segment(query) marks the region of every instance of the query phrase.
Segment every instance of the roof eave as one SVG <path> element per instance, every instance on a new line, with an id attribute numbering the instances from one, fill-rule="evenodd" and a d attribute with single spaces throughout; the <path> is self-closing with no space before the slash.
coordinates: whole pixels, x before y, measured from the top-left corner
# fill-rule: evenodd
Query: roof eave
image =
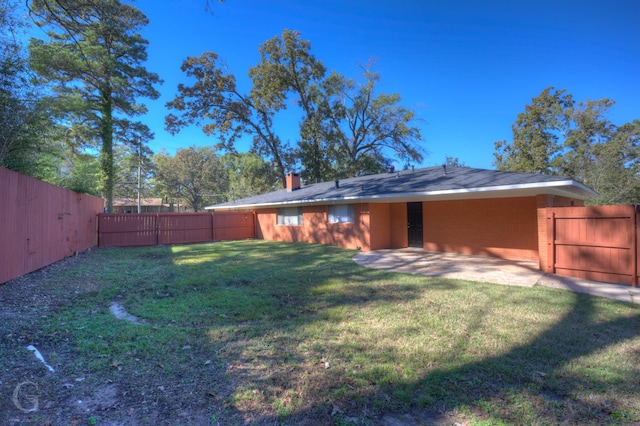
<path id="1" fill-rule="evenodd" d="M 599 195 L 594 191 L 575 180 L 564 180 L 562 181 L 540 182 L 534 183 L 468 188 L 451 189 L 434 191 L 345 196 L 292 200 L 276 202 L 223 205 L 215 205 L 204 207 L 208 210 L 229 210 L 267 208 L 273 208 L 285 206 L 291 206 L 329 204 L 355 202 L 391 202 L 414 201 L 420 200 L 429 201 L 460 199 L 497 198 L 524 196 L 532 196 L 540 194 L 545 194 L 562 196 L 584 200 Z"/>

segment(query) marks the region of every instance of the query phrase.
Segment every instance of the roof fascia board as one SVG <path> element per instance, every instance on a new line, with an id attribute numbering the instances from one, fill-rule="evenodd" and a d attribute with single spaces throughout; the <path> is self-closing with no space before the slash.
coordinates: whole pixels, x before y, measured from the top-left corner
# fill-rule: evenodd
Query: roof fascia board
<path id="1" fill-rule="evenodd" d="M 217 208 L 211 205 L 204 208 L 213 210 L 217 209 L 222 210 L 250 208 L 263 208 L 285 206 L 312 205 L 351 201 L 382 200 L 396 198 L 437 197 L 441 196 L 471 194 L 486 192 L 501 192 L 537 189 L 557 189 L 568 188 L 561 192 L 568 194 L 565 196 L 577 196 L 576 191 L 571 191 L 569 188 L 573 187 L 579 191 L 586 198 L 590 196 L 597 196 L 597 193 L 579 182 L 572 180 L 566 180 L 562 181 L 542 182 L 531 183 L 470 188 L 453 189 L 433 191 L 397 193 L 392 193 L 362 196 L 328 197 L 329 198 L 306 199 L 254 204 L 242 204 L 225 206 Z"/>

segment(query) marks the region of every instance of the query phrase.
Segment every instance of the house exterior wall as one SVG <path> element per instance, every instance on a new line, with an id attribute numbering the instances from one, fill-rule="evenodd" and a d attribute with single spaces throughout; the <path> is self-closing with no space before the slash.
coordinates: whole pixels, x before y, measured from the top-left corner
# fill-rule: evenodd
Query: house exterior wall
<path id="1" fill-rule="evenodd" d="M 404 248 L 408 247 L 407 207 L 407 203 L 394 203 L 390 205 L 390 230 L 391 234 L 390 239 L 390 244 L 389 248 Z"/>
<path id="2" fill-rule="evenodd" d="M 390 203 L 370 203 L 369 206 L 371 230 L 371 250 L 375 250 L 387 248 L 391 247 L 391 240 L 390 219 L 391 221 L 390 207 Z"/>
<path id="3" fill-rule="evenodd" d="M 325 244 L 366 251 L 388 248 L 402 248 L 407 246 L 406 215 L 406 203 L 364 203 L 353 204 L 354 216 L 354 223 L 328 223 L 328 205 L 314 206 L 307 206 L 303 208 L 303 226 L 286 226 L 277 224 L 278 208 L 256 210 L 256 237 L 260 239 L 290 242 L 304 242 Z"/>
<path id="4" fill-rule="evenodd" d="M 427 250 L 491 256 L 515 260 L 538 261 L 538 232 L 537 201 L 536 197 L 516 197 L 508 198 L 424 202 L 423 209 L 424 243 L 423 247 Z"/>
<path id="5" fill-rule="evenodd" d="M 277 225 L 278 208 L 256 210 L 256 237 L 260 239 L 290 242 L 302 242 L 326 244 L 352 249 L 360 248 L 365 251 L 371 250 L 370 240 L 369 211 L 368 204 L 353 204 L 354 219 L 353 223 L 328 223 L 328 205 L 312 206 L 304 206 L 302 214 L 302 226 Z"/>
<path id="6" fill-rule="evenodd" d="M 407 203 L 370 203 L 369 206 L 371 225 L 371 250 L 385 249 L 390 248 L 406 248 L 408 244 L 407 219 Z"/>
<path id="7" fill-rule="evenodd" d="M 582 201 L 558 196 L 540 195 L 536 197 L 523 197 L 423 202 L 424 250 L 493 256 L 507 259 L 533 261 L 538 262 L 541 269 L 545 270 L 547 261 L 547 232 L 546 207 L 577 206 L 583 205 Z M 390 248 L 404 248 L 408 246 L 407 220 L 407 203 L 372 203 L 354 204 L 354 223 L 328 223 L 328 205 L 303 207 L 303 226 L 277 225 L 278 208 L 256 210 L 256 238 L 277 241 L 319 243 L 366 251 Z"/>

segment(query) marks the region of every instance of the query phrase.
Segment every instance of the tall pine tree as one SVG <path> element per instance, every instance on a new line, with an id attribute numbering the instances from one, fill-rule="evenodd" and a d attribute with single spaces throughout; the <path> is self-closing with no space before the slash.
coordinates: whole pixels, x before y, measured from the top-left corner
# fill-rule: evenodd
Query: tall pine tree
<path id="1" fill-rule="evenodd" d="M 134 117 L 146 112 L 144 105 L 137 102 L 140 97 L 155 99 L 160 96 L 153 85 L 161 82 L 158 75 L 150 72 L 142 65 L 147 59 L 147 42 L 138 32 L 148 24 L 148 19 L 140 10 L 117 0 L 31 0 L 30 11 L 37 25 L 47 29 L 47 40 L 31 39 L 29 47 L 32 67 L 41 77 L 50 82 L 57 99 L 58 119 L 70 127 L 70 133 L 83 136 L 81 143 L 100 146 L 101 189 L 106 201 L 106 210 L 112 212 L 113 192 L 115 177 L 113 150 L 114 142 L 119 142 L 117 135 L 129 134 L 127 130 L 132 124 L 126 117 Z"/>

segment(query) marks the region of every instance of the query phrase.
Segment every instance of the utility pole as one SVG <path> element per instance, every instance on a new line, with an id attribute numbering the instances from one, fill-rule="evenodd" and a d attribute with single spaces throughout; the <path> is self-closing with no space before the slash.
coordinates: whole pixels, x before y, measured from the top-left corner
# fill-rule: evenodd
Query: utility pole
<path id="1" fill-rule="evenodd" d="M 141 212 L 141 180 L 142 172 L 141 174 L 142 162 L 142 144 L 141 139 L 138 139 L 138 157 L 139 161 L 138 168 L 138 178 L 137 193 L 138 197 L 137 204 L 137 211 L 139 215 Z"/>

